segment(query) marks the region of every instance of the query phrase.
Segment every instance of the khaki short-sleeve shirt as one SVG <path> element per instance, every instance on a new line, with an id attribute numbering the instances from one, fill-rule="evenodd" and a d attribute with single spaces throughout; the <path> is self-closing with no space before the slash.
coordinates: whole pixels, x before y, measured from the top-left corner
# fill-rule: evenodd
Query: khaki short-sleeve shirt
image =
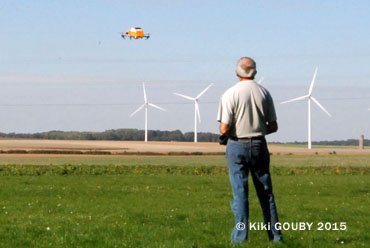
<path id="1" fill-rule="evenodd" d="M 220 102 L 217 120 L 230 126 L 230 135 L 240 138 L 253 137 L 267 135 L 268 131 L 267 124 L 277 120 L 273 100 L 268 90 L 263 87 L 252 80 L 245 81 L 241 81 L 226 91 L 221 97 Z"/>

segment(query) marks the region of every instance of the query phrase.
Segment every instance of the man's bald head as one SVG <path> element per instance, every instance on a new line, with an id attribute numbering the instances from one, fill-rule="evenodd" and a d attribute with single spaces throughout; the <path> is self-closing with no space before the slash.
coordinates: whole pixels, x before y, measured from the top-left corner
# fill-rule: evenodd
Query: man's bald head
<path id="1" fill-rule="evenodd" d="M 255 76 L 257 72 L 256 67 L 256 62 L 251 58 L 247 57 L 243 57 L 239 59 L 239 60 L 236 67 L 236 73 L 239 78 L 243 78 L 254 79 Z"/>

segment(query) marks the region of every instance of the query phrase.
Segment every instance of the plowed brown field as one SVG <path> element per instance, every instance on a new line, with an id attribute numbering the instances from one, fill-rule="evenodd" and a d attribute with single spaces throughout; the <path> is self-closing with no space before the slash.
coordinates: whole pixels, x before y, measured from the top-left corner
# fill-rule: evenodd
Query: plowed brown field
<path id="1" fill-rule="evenodd" d="M 0 139 L 0 151 L 6 152 L 9 151 L 64 151 L 68 150 L 73 151 L 107 151 L 113 154 L 126 153 L 156 153 L 163 154 L 184 152 L 185 153 L 199 153 L 208 154 L 225 152 L 225 146 L 221 146 L 217 143 L 201 142 L 197 143 L 187 142 L 147 142 L 147 143 L 140 141 L 113 141 L 61 140 L 36 140 L 14 139 Z M 271 153 L 282 154 L 300 154 L 304 155 L 311 154 L 326 154 L 330 153 L 343 154 L 370 154 L 370 149 L 366 149 L 362 150 L 354 148 L 331 147 L 319 148 L 308 150 L 308 148 L 283 145 L 269 145 L 269 149 Z"/>

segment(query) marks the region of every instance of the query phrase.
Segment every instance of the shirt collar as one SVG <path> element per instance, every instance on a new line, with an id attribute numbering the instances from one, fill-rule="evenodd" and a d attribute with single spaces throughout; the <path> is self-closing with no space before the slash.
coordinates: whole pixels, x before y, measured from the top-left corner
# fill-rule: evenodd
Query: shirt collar
<path id="1" fill-rule="evenodd" d="M 248 83 L 252 81 L 252 82 L 256 82 L 252 79 L 247 79 L 249 80 L 242 80 L 238 82 L 238 84 L 241 83 Z"/>

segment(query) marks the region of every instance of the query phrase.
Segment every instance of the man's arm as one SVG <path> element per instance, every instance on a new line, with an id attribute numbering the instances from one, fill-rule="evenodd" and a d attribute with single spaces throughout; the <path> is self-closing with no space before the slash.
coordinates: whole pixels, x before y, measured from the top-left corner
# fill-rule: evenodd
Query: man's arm
<path id="1" fill-rule="evenodd" d="M 276 121 L 271 121 L 273 122 L 269 122 L 267 128 L 268 126 L 268 134 L 272 133 L 277 132 L 278 128 L 278 125 Z"/>
<path id="2" fill-rule="evenodd" d="M 225 134 L 230 130 L 230 126 L 229 125 L 222 122 L 220 122 L 219 129 L 221 135 Z"/>

